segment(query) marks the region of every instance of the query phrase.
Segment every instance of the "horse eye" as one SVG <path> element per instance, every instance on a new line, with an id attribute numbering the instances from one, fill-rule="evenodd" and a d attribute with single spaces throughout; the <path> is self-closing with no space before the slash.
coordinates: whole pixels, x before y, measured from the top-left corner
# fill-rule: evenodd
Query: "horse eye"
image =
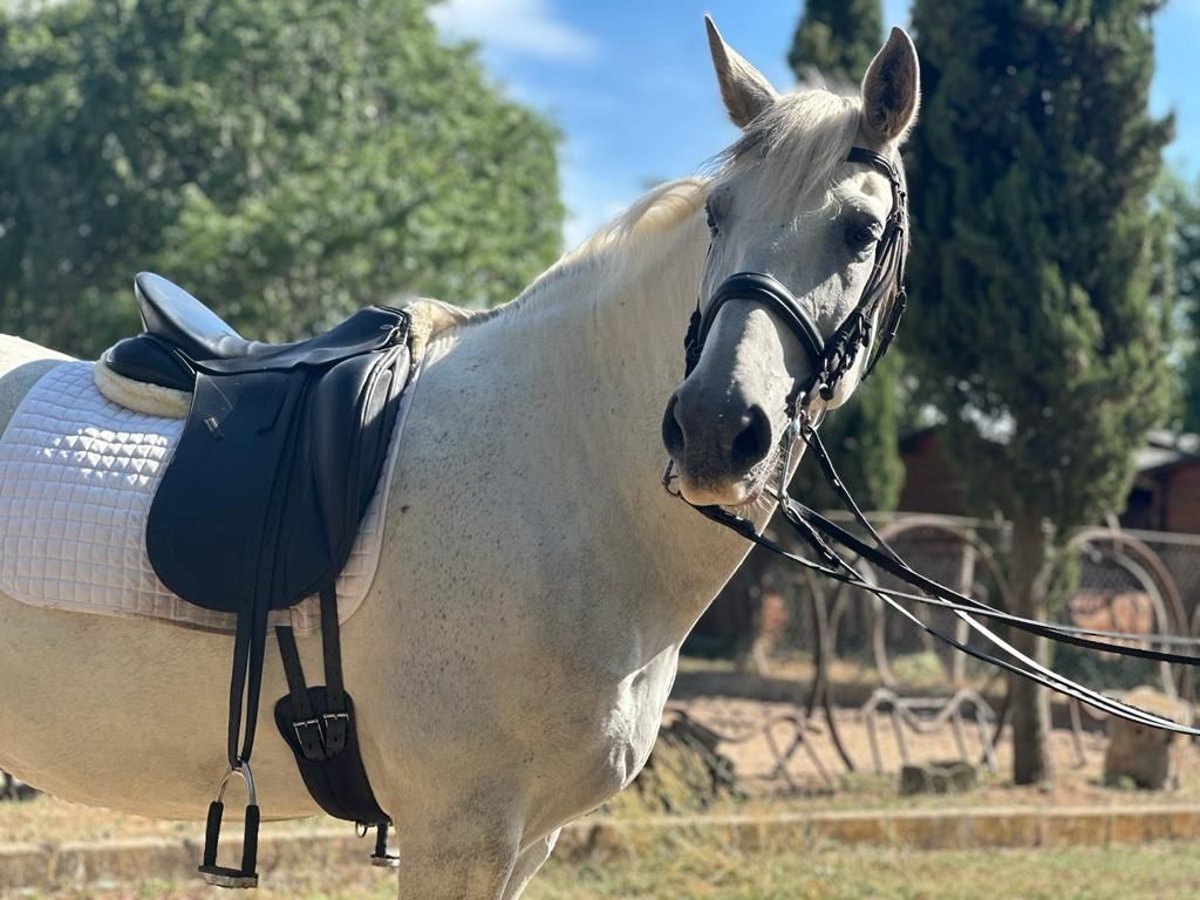
<path id="1" fill-rule="evenodd" d="M 875 221 L 868 224 L 858 224 L 848 227 L 846 235 L 846 243 L 855 253 L 860 253 L 871 247 L 879 238 L 883 227 Z"/>
<path id="2" fill-rule="evenodd" d="M 705 207 L 707 222 L 710 232 L 714 237 L 716 236 L 718 229 L 717 223 L 710 204 L 706 202 Z"/>

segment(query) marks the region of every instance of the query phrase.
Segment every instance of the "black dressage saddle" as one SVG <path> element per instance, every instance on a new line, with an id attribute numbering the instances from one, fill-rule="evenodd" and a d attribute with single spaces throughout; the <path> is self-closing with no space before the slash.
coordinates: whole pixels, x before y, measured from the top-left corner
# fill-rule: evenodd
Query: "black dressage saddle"
<path id="1" fill-rule="evenodd" d="M 244 888 L 255 884 L 258 809 L 249 762 L 255 735 L 269 612 L 294 606 L 309 596 L 319 596 L 326 685 L 307 688 L 291 628 L 275 628 L 290 692 L 276 704 L 275 722 L 295 756 L 308 789 L 328 813 L 379 828 L 374 861 L 385 865 L 388 816 L 376 805 L 359 758 L 351 700 L 342 683 L 335 586 L 380 478 L 397 415 L 398 398 L 410 375 L 409 321 L 404 311 L 380 305 L 363 309 L 317 337 L 295 343 L 271 344 L 246 340 L 192 295 L 160 276 L 142 272 L 134 283 L 145 331 L 112 347 L 101 360 L 118 375 L 193 394 L 185 427 L 151 506 L 146 531 L 147 551 L 157 576 L 178 596 L 201 607 L 236 614 L 228 739 L 229 769 L 209 813 L 202 873 L 213 884 Z M 245 780 L 248 802 L 241 869 L 219 866 L 216 859 L 225 785 L 233 774 Z"/>

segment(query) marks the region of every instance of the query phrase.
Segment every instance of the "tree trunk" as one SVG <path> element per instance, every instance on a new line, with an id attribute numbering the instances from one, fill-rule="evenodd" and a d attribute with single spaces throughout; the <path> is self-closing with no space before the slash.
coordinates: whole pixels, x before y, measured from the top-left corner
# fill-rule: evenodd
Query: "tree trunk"
<path id="1" fill-rule="evenodd" d="M 1049 745 L 1050 727 L 1049 693 L 1047 689 L 1011 672 L 1008 676 L 1009 705 L 1012 712 L 1013 762 L 1013 779 L 1016 784 L 1049 783 L 1054 775 Z M 1047 540 L 1040 517 L 1014 516 L 1009 572 L 1009 584 L 1012 592 L 1013 614 L 1044 620 L 1046 612 L 1043 572 L 1046 565 Z M 1048 665 L 1048 641 L 1012 628 L 1008 639 L 1014 647 L 1044 665 Z"/>

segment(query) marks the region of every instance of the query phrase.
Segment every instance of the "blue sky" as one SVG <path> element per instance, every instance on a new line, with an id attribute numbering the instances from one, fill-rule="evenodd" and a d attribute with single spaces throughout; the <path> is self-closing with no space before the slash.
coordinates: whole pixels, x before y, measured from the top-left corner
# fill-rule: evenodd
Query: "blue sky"
<path id="1" fill-rule="evenodd" d="M 727 40 L 782 89 L 794 82 L 784 60 L 803 4 L 797 0 L 606 0 L 446 0 L 434 13 L 445 36 L 478 41 L 490 76 L 516 98 L 547 114 L 564 133 L 560 157 L 564 198 L 569 215 L 564 234 L 570 246 L 627 206 L 654 181 L 686 175 L 733 139 L 734 131 L 724 117 L 709 62 L 701 16 L 710 11 Z M 1196 90 L 1200 35 L 1200 0 L 1172 0 L 1155 19 L 1157 63 L 1151 103 L 1156 112 L 1176 111 L 1178 137 L 1166 154 L 1169 162 L 1193 178 L 1200 169 L 1200 99 Z M 908 24 L 909 0 L 884 0 L 885 25 Z"/>

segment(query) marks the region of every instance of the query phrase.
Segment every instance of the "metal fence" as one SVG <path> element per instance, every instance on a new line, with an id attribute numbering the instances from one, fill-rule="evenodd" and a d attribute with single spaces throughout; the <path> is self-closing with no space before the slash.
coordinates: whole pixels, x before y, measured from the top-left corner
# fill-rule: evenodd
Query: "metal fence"
<path id="1" fill-rule="evenodd" d="M 993 667 L 975 661 L 925 633 L 868 592 L 820 578 L 769 555 L 751 556 L 725 602 L 755 611 L 717 619 L 726 628 L 745 628 L 751 632 L 732 642 L 743 666 L 788 678 L 801 672 L 803 702 L 787 747 L 769 745 L 776 778 L 784 766 L 807 759 L 811 773 L 828 786 L 838 756 L 844 769 L 882 769 L 881 741 L 892 762 L 908 762 L 908 738 L 942 728 L 960 757 L 995 767 L 994 744 L 1003 726 L 1003 691 Z M 1056 565 L 1065 568 L 1051 583 L 1071 586 L 1050 595 L 1050 620 L 1142 636 L 1135 640 L 1148 646 L 1165 636 L 1200 636 L 1200 536 L 1130 531 L 1113 527 L 1083 529 L 1072 536 Z M 882 536 L 919 572 L 993 606 L 1012 609 L 1003 571 L 1012 533 L 1006 522 L 943 516 L 871 514 Z M 1056 646 L 1053 668 L 1090 686 L 1112 692 L 1144 685 L 1190 700 L 1196 696 L 1194 673 L 1161 664 Z M 761 731 L 760 740 L 771 741 L 772 720 L 765 709 L 742 711 L 736 728 L 724 721 L 704 722 L 704 711 L 690 714 L 718 734 L 734 729 L 740 742 Z M 919 613 L 925 621 L 967 643 L 977 640 L 951 612 L 925 607 Z M 848 724 L 867 733 L 869 752 L 846 753 L 840 733 Z M 887 587 L 905 587 L 861 560 L 854 564 L 868 581 Z M 826 765 L 814 759 L 805 723 L 817 725 L 828 739 L 819 752 Z M 1089 714 L 1076 706 L 1070 709 L 1078 752 Z M 869 686 L 853 695 L 845 685 Z"/>
<path id="2" fill-rule="evenodd" d="M 874 667 L 885 686 L 895 686 L 935 664 L 951 685 L 961 685 L 973 668 L 969 659 L 918 628 L 865 591 L 823 580 L 769 556 L 748 562 L 749 578 L 743 578 L 737 589 L 747 592 L 757 615 L 742 618 L 757 634 L 736 643 L 744 652 L 754 647 L 765 651 L 767 660 L 808 659 L 821 652 L 819 627 L 823 627 L 830 657 Z M 1054 564 L 1074 567 L 1071 596 L 1050 596 L 1050 619 L 1108 630 L 1145 634 L 1151 643 L 1155 635 L 1200 636 L 1200 536 L 1101 528 L 1088 528 L 1075 533 L 1067 544 L 1067 558 Z M 1002 609 L 1010 608 L 1003 566 L 1011 535 L 1007 522 L 903 513 L 871 516 L 883 536 L 920 573 Z M 926 607 L 920 617 L 963 640 L 972 640 L 959 620 L 948 612 Z M 856 559 L 855 566 L 867 580 L 885 587 L 907 589 L 895 579 Z M 1123 659 L 1117 677 L 1134 677 Z M 729 602 L 744 602 L 748 597 L 734 597 Z"/>

